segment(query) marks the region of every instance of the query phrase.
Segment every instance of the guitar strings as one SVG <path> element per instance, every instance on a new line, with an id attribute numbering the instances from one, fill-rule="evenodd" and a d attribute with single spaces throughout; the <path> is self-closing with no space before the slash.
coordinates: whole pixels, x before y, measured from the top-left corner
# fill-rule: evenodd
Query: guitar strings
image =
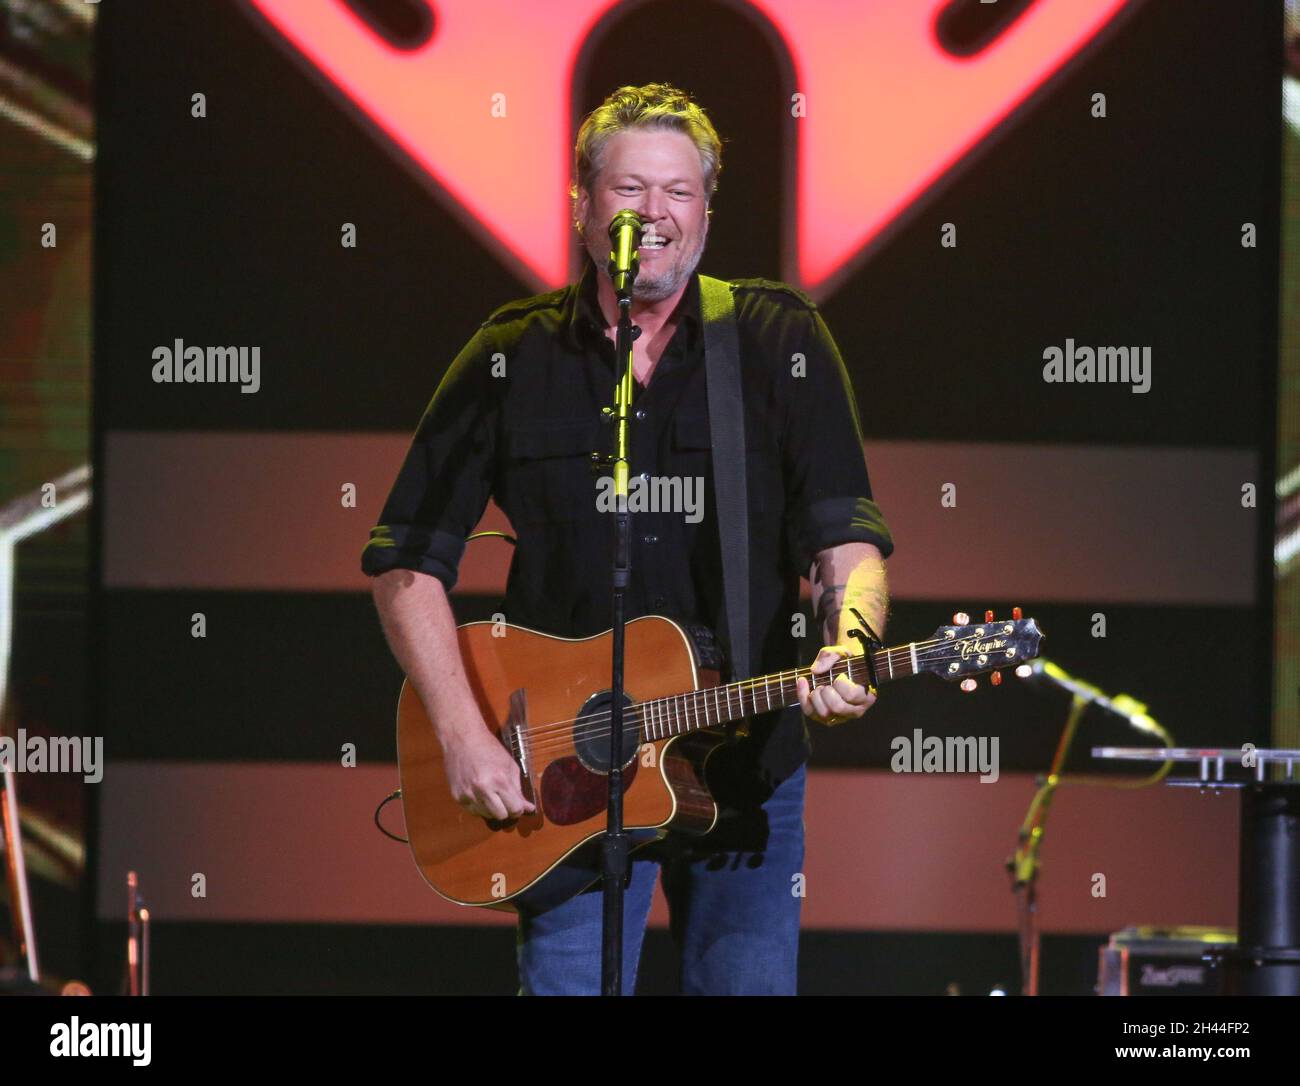
<path id="1" fill-rule="evenodd" d="M 770 682 L 759 677 L 629 704 L 624 709 L 625 731 L 640 733 L 643 727 L 654 727 L 660 723 L 649 715 L 652 706 L 695 696 L 695 719 L 703 715 L 707 722 L 709 693 L 714 692 L 714 709 L 718 708 L 724 692 L 729 716 L 732 690 L 740 698 L 742 717 L 773 710 L 770 704 Z M 612 734 L 612 711 L 605 710 L 588 715 L 550 722 L 529 730 L 529 753 L 536 755 L 572 745 L 572 725 L 581 724 L 581 739 L 596 740 Z M 936 638 L 906 646 L 877 650 L 876 655 L 900 653 L 909 664 L 912 648 L 917 649 L 917 660 L 929 663 L 945 659 L 945 652 L 933 649 L 959 643 L 949 638 Z M 832 682 L 843 674 L 852 678 L 854 665 L 865 658 L 861 654 L 838 661 L 821 677 Z M 705 727 L 714 727 L 729 722 L 721 720 L 701 725 L 691 720 L 690 708 L 683 703 L 684 712 L 675 713 L 670 723 L 671 728 L 679 727 L 684 717 L 688 728 L 674 733 L 679 735 Z M 811 678 L 812 670 L 810 666 L 791 671 L 797 693 L 797 678 Z M 770 709 L 757 710 L 755 693 L 762 686 Z M 778 675 L 778 691 L 782 695 L 786 694 L 788 681 L 781 671 Z M 756 706 L 751 712 L 744 712 L 744 695 L 747 690 Z M 957 659 L 961 654 L 953 651 L 947 658 Z M 650 736 L 646 738 L 663 739 L 671 736 Z"/>
<path id="2" fill-rule="evenodd" d="M 580 723 L 584 725 L 582 737 L 598 739 L 610 735 L 613 729 L 604 725 L 612 723 L 612 712 L 602 711 L 592 714 L 544 724 L 530 730 L 530 736 L 541 739 L 529 745 L 534 754 L 569 745 L 571 725 Z M 735 690 L 739 694 L 747 689 L 752 695 L 762 684 L 761 679 L 748 679 L 723 686 L 702 688 L 698 690 L 629 704 L 624 710 L 626 730 L 639 730 L 642 725 L 657 723 L 646 718 L 645 711 L 649 706 L 695 696 L 704 698 L 704 714 L 696 705 L 696 716 L 703 715 L 707 718 L 709 693 L 714 691 Z M 945 659 L 944 653 L 931 650 L 921 651 L 922 646 L 948 645 L 957 643 L 945 638 L 916 643 L 918 660 L 929 662 Z M 852 677 L 852 665 L 864 658 L 859 655 L 836 662 L 824 677 L 833 681 L 841 675 Z M 690 719 L 690 712 L 688 708 L 685 713 L 687 728 L 681 734 L 703 727 L 719 726 L 727 721 L 699 725 Z M 811 677 L 811 667 L 793 669 L 791 676 L 795 679 Z M 910 648 L 901 647 L 880 652 L 906 652 L 910 661 Z M 780 672 L 779 689 L 784 694 L 787 681 Z M 674 727 L 682 722 L 683 713 L 673 718 Z M 742 712 L 742 716 L 754 715 L 755 712 Z M 952 653 L 950 658 L 957 658 L 960 654 Z M 715 708 L 720 697 L 715 697 Z"/>
<path id="3" fill-rule="evenodd" d="M 710 692 L 717 691 L 720 698 L 722 690 L 730 689 L 739 693 L 747 689 L 752 694 L 763 684 L 757 679 L 753 678 L 722 686 L 702 688 L 694 691 L 686 691 L 679 694 L 632 703 L 624 708 L 625 721 L 635 713 L 646 723 L 642 712 L 646 707 L 679 699 L 697 696 L 707 697 Z M 588 726 L 583 729 L 583 736 L 593 736 L 592 727 L 612 723 L 612 712 L 603 710 L 587 715 L 548 723 L 529 730 L 530 736 L 539 737 L 556 732 L 563 732 L 561 746 L 567 743 L 571 725 L 581 723 Z M 831 681 L 843 674 L 849 674 L 849 660 L 835 662 L 827 676 Z M 792 679 L 811 677 L 811 667 L 792 669 Z M 779 672 L 778 689 L 783 694 L 790 680 L 784 679 L 784 672 Z M 594 733 L 595 738 L 609 735 L 614 730 L 610 726 Z M 543 742 L 531 744 L 533 752 L 544 750 L 547 744 Z M 860 656 L 849 659 L 859 661 Z M 836 670 L 844 666 L 842 671 Z"/>

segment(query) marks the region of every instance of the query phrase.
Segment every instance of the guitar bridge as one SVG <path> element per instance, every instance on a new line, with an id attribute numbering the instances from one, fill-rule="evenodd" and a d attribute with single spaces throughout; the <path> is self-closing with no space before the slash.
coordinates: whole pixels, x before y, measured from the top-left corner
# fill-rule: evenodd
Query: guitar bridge
<path id="1" fill-rule="evenodd" d="M 521 688 L 512 692 L 510 696 L 510 711 L 500 733 L 502 741 L 520 768 L 523 776 L 527 797 L 532 802 L 536 803 L 533 774 L 530 763 L 528 744 L 526 691 Z"/>

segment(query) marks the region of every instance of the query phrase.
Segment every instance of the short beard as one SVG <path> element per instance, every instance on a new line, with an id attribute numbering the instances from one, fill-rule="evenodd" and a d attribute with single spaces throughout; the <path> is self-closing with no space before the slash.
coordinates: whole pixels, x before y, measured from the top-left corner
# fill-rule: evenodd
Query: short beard
<path id="1" fill-rule="evenodd" d="M 639 274 L 633 285 L 632 298 L 641 302 L 656 302 L 669 298 L 688 282 L 700 262 L 707 237 L 709 222 L 706 214 L 703 232 L 697 242 L 697 249 L 686 258 L 686 265 L 676 261 L 659 276 L 654 278 L 644 278 Z M 607 275 L 609 245 L 604 243 L 593 245 L 588 239 L 604 237 L 605 227 L 589 219 L 583 222 L 582 238 L 586 249 L 600 272 Z"/>

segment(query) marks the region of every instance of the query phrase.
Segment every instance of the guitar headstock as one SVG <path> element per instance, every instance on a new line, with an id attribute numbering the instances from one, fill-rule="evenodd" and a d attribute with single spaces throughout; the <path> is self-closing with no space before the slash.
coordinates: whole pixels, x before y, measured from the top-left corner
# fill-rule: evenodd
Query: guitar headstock
<path id="1" fill-rule="evenodd" d="M 917 670 L 930 672 L 950 681 L 960 680 L 964 692 L 975 690 L 975 675 L 990 672 L 993 685 L 1000 684 L 1002 677 L 999 669 L 1009 667 L 1016 668 L 1037 656 L 1044 636 L 1033 618 L 1022 618 L 1020 607 L 1015 607 L 1011 619 L 995 619 L 992 611 L 986 611 L 984 623 L 971 623 L 969 616 L 963 613 L 954 614 L 954 625 L 938 627 L 928 642 L 917 646 Z"/>

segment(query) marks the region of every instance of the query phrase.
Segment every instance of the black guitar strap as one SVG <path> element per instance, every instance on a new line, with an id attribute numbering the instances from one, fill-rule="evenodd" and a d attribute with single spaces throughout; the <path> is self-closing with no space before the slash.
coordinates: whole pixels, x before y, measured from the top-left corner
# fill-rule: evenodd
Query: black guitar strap
<path id="1" fill-rule="evenodd" d="M 700 274 L 701 310 L 703 320 L 708 411 L 710 420 L 713 474 L 721 548 L 726 625 L 732 681 L 751 677 L 749 625 L 749 537 L 745 435 L 739 339 L 732 284 Z"/>

